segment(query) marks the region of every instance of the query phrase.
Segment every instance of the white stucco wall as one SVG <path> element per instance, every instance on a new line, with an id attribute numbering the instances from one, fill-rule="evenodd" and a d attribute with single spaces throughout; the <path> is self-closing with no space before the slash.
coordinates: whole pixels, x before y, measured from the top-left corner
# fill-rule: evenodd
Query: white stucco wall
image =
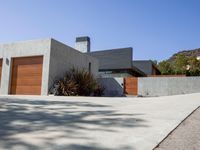
<path id="1" fill-rule="evenodd" d="M 41 95 L 46 95 L 48 91 L 48 81 L 49 67 L 50 49 L 50 45 L 51 39 L 45 39 L 43 40 L 35 40 L 19 42 L 8 44 L 4 44 L 0 45 L 0 58 L 3 58 L 2 71 L 1 83 L 0 94 L 4 94 L 3 95 L 9 94 L 10 86 L 11 73 L 12 63 L 12 58 L 19 57 L 42 56 L 41 55 L 43 56 L 43 63 L 42 82 Z"/>

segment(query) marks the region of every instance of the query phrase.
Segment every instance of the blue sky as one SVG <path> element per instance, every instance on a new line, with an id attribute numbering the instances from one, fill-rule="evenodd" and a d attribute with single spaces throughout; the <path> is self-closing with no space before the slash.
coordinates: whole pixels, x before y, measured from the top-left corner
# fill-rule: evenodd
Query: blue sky
<path id="1" fill-rule="evenodd" d="M 0 43 L 6 43 L 25 40 L 39 39 L 51 37 L 65 43 L 70 46 L 74 47 L 76 37 L 86 35 L 90 36 L 92 44 L 92 50 L 94 51 L 104 49 L 127 47 L 133 47 L 133 59 L 144 59 L 161 60 L 166 59 L 179 50 L 191 49 L 200 47 L 200 0 L 0 0 Z"/>

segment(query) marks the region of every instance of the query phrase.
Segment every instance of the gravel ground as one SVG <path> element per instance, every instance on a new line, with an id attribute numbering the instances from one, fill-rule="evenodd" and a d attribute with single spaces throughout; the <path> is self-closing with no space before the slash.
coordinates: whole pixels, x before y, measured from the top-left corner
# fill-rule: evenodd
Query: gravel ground
<path id="1" fill-rule="evenodd" d="M 199 150 L 200 148 L 200 107 L 196 110 L 185 120 L 160 144 L 158 148 L 155 148 L 155 150 Z"/>

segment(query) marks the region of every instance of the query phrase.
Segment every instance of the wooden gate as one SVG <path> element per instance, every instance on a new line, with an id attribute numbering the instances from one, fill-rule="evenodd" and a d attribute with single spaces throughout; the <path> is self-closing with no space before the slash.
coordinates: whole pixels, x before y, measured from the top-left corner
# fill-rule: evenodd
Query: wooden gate
<path id="1" fill-rule="evenodd" d="M 127 77 L 125 78 L 124 79 L 124 93 L 128 95 L 138 95 L 138 78 L 136 77 Z"/>

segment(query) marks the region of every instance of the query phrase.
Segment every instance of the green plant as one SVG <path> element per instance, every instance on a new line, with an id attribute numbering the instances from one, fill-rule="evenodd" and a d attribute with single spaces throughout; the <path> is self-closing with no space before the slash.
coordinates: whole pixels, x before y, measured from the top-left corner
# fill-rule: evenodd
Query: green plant
<path id="1" fill-rule="evenodd" d="M 91 95 L 97 85 L 97 83 L 93 76 L 93 75 L 88 72 L 84 70 L 80 70 L 76 69 L 73 68 L 70 72 L 71 75 L 73 79 L 77 85 L 78 87 L 77 89 L 78 95 L 83 96 L 87 96 Z"/>
<path id="2" fill-rule="evenodd" d="M 169 62 L 165 61 L 163 61 L 159 63 L 158 66 L 158 67 L 161 72 L 161 74 L 166 75 L 170 74 L 174 74 L 172 66 Z"/>
<path id="3" fill-rule="evenodd" d="M 64 78 L 59 80 L 55 82 L 53 88 L 49 92 L 55 95 L 72 96 L 77 96 L 75 95 L 82 96 L 99 96 L 103 95 L 104 88 L 99 85 L 93 76 L 93 75 L 83 69 L 84 70 L 80 70 L 73 68 L 72 68 L 65 74 Z"/>
<path id="4" fill-rule="evenodd" d="M 200 61 L 198 60 L 197 60 L 196 56 L 186 56 L 182 54 L 178 54 L 173 61 L 161 61 L 158 65 L 158 67 L 162 74 L 168 75 L 177 74 L 184 74 L 188 76 L 200 76 Z"/>
<path id="5" fill-rule="evenodd" d="M 189 61 L 188 59 L 189 65 L 189 71 L 188 76 L 200 76 L 200 61 L 196 59 L 196 56 L 193 56 L 189 57 Z"/>
<path id="6" fill-rule="evenodd" d="M 58 91 L 59 95 L 68 96 L 73 96 L 77 95 L 77 89 L 78 85 L 73 81 L 74 80 L 68 79 L 66 77 L 62 80 L 58 81 L 59 86 Z"/>
<path id="7" fill-rule="evenodd" d="M 186 74 L 188 63 L 189 58 L 183 54 L 178 54 L 176 57 L 175 61 L 173 63 L 174 68 L 175 72 L 175 74 Z"/>

